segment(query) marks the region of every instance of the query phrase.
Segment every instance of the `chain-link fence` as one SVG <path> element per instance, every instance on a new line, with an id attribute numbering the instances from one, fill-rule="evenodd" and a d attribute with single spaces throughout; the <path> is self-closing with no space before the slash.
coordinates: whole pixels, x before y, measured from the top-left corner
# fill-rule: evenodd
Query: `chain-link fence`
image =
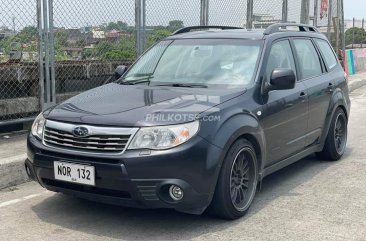
<path id="1" fill-rule="evenodd" d="M 0 15 L 0 125 L 13 120 L 18 120 L 35 115 L 39 111 L 62 101 L 76 94 L 114 80 L 114 68 L 119 65 L 130 65 L 142 52 L 161 39 L 171 34 L 179 28 L 195 25 L 219 25 L 243 27 L 250 29 L 264 29 L 273 23 L 284 22 L 313 24 L 329 37 L 334 47 L 341 50 L 344 45 L 343 36 L 343 0 L 231 0 L 227 1 L 213 0 L 194 0 L 176 1 L 153 0 L 1 0 Z"/>
<path id="2" fill-rule="evenodd" d="M 60 102 L 78 93 L 101 85 L 113 79 L 114 68 L 119 65 L 125 64 L 129 65 L 136 57 L 135 44 L 135 5 L 134 1 L 98 0 L 55 0 L 53 3 L 53 26 L 54 44 L 55 52 L 54 56 L 55 68 L 55 90 L 57 97 L 56 102 Z"/>
<path id="3" fill-rule="evenodd" d="M 234 1 L 233 0 L 231 4 L 227 4 L 227 2 L 219 0 L 210 0 L 208 8 L 208 25 L 222 25 L 227 26 L 246 27 L 247 15 L 247 1 Z"/>
<path id="4" fill-rule="evenodd" d="M 265 29 L 269 26 L 274 23 L 278 23 L 283 22 L 282 19 L 282 14 L 283 0 L 272 0 L 270 1 L 254 1 L 253 10 L 253 28 L 258 29 Z"/>
<path id="5" fill-rule="evenodd" d="M 314 0 L 314 14 L 313 21 L 314 25 L 320 29 L 320 31 L 324 33 L 328 38 L 332 45 L 335 49 L 337 51 L 343 50 L 345 46 L 344 39 L 344 27 L 343 4 L 343 0 Z"/>
<path id="6" fill-rule="evenodd" d="M 358 19 L 352 18 L 354 19 L 348 19 L 344 21 L 345 31 L 345 44 L 346 52 L 345 50 L 344 55 L 345 65 L 344 63 L 345 70 L 350 76 L 357 73 L 366 71 L 366 42 L 365 19 Z"/>
<path id="7" fill-rule="evenodd" d="M 366 48 L 366 41 L 365 20 L 363 19 L 358 19 L 352 18 L 354 19 L 349 19 L 345 20 L 345 39 L 346 49 L 351 49 Z"/>
<path id="8" fill-rule="evenodd" d="M 38 50 L 37 9 L 35 1 L 29 1 L 25 2 L 21 1 L 1 0 L 0 9 L 0 103 L 0 122 L 11 121 L 17 119 L 24 119 L 35 115 L 39 110 L 38 79 Z"/>

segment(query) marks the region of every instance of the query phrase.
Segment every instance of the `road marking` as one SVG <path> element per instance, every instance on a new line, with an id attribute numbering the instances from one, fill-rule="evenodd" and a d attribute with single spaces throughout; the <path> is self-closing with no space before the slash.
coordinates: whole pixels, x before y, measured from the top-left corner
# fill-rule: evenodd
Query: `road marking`
<path id="1" fill-rule="evenodd" d="M 46 192 L 35 194 L 29 195 L 21 198 L 15 199 L 1 203 L 0 204 L 0 208 L 15 204 L 20 202 L 28 200 L 33 198 L 38 197 L 48 192 L 46 190 Z"/>

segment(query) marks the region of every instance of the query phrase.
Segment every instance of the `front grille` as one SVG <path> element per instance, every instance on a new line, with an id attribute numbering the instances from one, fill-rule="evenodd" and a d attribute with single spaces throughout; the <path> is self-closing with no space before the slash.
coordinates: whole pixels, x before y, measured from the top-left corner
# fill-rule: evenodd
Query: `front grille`
<path id="1" fill-rule="evenodd" d="M 129 141 L 131 134 L 124 134 L 122 135 L 117 133 L 115 134 L 111 133 L 105 134 L 95 134 L 85 137 L 77 137 L 73 135 L 70 131 L 66 130 L 60 130 L 61 128 L 56 129 L 53 125 L 52 127 L 46 125 L 44 131 L 44 143 L 49 146 L 58 148 L 84 152 L 105 153 L 122 153 L 125 149 Z"/>

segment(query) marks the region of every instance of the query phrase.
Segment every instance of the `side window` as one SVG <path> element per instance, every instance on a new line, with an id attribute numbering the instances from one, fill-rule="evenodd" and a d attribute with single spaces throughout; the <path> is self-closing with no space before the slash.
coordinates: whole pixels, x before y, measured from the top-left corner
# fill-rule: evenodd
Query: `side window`
<path id="1" fill-rule="evenodd" d="M 325 59 L 326 64 L 330 70 L 337 66 L 338 61 L 337 60 L 330 46 L 327 41 L 319 39 L 315 39 L 319 47 L 319 48 L 323 55 Z"/>
<path id="2" fill-rule="evenodd" d="M 283 40 L 281 41 L 275 42 L 272 46 L 268 60 L 266 68 L 266 72 L 267 80 L 269 80 L 271 75 L 272 71 L 277 68 L 283 68 L 292 69 L 296 75 L 296 71 L 295 64 L 293 54 L 290 45 L 289 40 Z"/>
<path id="3" fill-rule="evenodd" d="M 296 52 L 298 57 L 299 65 L 300 69 L 302 73 L 302 79 L 305 79 L 317 76 L 322 74 L 322 70 L 321 65 L 319 58 L 319 56 L 311 40 L 305 39 L 294 39 L 294 43 Z"/>

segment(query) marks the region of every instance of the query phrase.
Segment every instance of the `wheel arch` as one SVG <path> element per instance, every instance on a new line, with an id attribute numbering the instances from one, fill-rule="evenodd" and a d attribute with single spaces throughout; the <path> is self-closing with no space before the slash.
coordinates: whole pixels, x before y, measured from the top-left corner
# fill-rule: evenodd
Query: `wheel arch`
<path id="1" fill-rule="evenodd" d="M 249 133 L 247 133 L 240 136 L 239 136 L 237 140 L 241 139 L 245 139 L 247 140 L 253 145 L 257 160 L 257 162 L 259 170 L 259 172 L 262 167 L 263 159 L 262 161 L 263 156 L 262 152 L 262 148 L 259 143 L 256 137 L 253 135 Z"/>
<path id="2" fill-rule="evenodd" d="M 216 190 L 217 182 L 224 162 L 230 148 L 237 140 L 242 139 L 246 139 L 253 145 L 257 160 L 258 168 L 259 181 L 261 180 L 265 157 L 265 146 L 264 133 L 262 128 L 259 123 L 259 120 L 254 116 L 248 113 L 238 114 L 227 120 L 222 125 L 215 136 L 213 144 L 214 144 L 222 148 L 222 154 L 220 155 L 219 162 L 215 175 L 215 182 L 213 182 L 213 186 L 211 187 L 212 193 L 209 202 L 211 202 L 213 195 Z"/>
<path id="3" fill-rule="evenodd" d="M 349 114 L 350 106 L 345 97 L 343 93 L 339 88 L 337 91 L 335 91 L 331 99 L 331 101 L 328 109 L 324 126 L 324 130 L 320 140 L 322 147 L 328 134 L 331 123 L 331 121 L 337 109 L 337 108 L 341 108 L 344 112 L 348 121 L 349 117 Z"/>

